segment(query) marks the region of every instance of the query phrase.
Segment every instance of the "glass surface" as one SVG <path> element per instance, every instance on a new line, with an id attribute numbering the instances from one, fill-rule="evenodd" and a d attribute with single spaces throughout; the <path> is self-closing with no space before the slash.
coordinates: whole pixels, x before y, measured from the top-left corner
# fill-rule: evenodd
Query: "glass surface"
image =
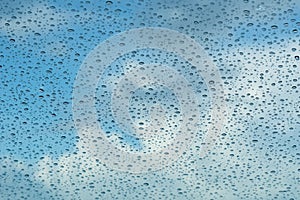
<path id="1" fill-rule="evenodd" d="M 300 92 L 300 0 L 194 0 L 176 1 L 172 0 L 76 1 L 58 1 L 0 0 L 0 189 L 0 199 L 7 200 L 27 199 L 32 200 L 50 199 L 59 200 L 75 199 L 90 200 L 95 199 L 148 200 L 199 200 L 239 200 L 244 199 L 296 200 L 300 198 Z"/>

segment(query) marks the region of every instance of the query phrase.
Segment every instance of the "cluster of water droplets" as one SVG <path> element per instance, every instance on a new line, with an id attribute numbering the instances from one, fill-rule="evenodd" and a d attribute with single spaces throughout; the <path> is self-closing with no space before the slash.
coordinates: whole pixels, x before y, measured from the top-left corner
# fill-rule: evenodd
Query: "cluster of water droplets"
<path id="1" fill-rule="evenodd" d="M 259 0 L 229 1 L 155 1 L 55 1 L 1 0 L 0 8 L 0 199 L 180 199 L 281 199 L 296 200 L 299 196 L 299 160 L 300 104 L 299 99 L 300 13 L 298 0 L 268 1 Z M 147 31 L 147 27 L 159 27 L 163 30 L 171 30 L 197 42 L 203 51 L 195 51 L 195 59 L 211 62 L 209 66 L 215 66 L 221 80 L 216 79 L 214 73 L 201 73 L 197 67 L 206 67 L 192 62 L 175 51 L 153 48 L 142 48 L 122 53 L 106 65 L 99 65 L 96 56 L 93 65 L 88 65 L 88 56 L 98 45 L 127 31 L 139 29 Z M 111 53 L 135 43 L 115 40 L 118 48 L 111 46 Z M 77 85 L 81 66 L 86 66 L 88 78 L 81 76 L 83 85 Z M 226 105 L 226 117 L 222 127 L 218 127 L 218 118 Z M 176 44 L 173 36 L 162 34 L 169 45 Z M 107 141 L 113 148 L 101 149 L 101 141 Z M 208 132 L 215 127 L 219 130 L 210 138 Z M 186 116 L 192 116 L 193 122 L 183 123 Z M 82 98 L 75 98 L 76 85 L 79 90 Z M 107 58 L 101 54 L 109 51 L 95 52 L 102 59 Z M 222 104 L 213 97 L 223 97 Z M 84 107 L 71 106 L 76 101 Z M 202 153 L 205 146 L 209 147 L 205 152 L 205 157 Z M 94 117 L 92 121 L 88 120 L 91 113 Z M 193 52 L 191 46 L 184 49 Z M 190 128 L 184 132 L 180 128 Z"/>

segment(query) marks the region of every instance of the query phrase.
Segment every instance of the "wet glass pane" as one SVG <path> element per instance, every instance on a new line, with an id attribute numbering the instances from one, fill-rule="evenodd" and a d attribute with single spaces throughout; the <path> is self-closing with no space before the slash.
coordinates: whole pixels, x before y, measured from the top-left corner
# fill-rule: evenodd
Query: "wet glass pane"
<path id="1" fill-rule="evenodd" d="M 220 199 L 230 200 L 277 199 L 297 200 L 300 196 L 300 148 L 300 4 L 299 0 L 241 0 L 237 1 L 223 0 L 151 0 L 98 1 L 0 0 L 0 200 L 35 199 L 90 200 L 94 199 L 119 200 L 182 200 Z"/>

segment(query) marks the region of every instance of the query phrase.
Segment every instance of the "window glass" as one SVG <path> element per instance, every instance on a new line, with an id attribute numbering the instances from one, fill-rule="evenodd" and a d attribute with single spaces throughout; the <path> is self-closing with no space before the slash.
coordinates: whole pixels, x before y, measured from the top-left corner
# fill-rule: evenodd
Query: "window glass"
<path id="1" fill-rule="evenodd" d="M 242 0 L 238 1 L 220 0 L 138 0 L 110 1 L 0 0 L 0 190 L 0 199 L 63 199 L 102 199 L 112 200 L 169 199 L 224 199 L 228 200 L 253 199 L 282 199 L 295 200 L 300 197 L 299 181 L 300 107 L 300 0 Z"/>

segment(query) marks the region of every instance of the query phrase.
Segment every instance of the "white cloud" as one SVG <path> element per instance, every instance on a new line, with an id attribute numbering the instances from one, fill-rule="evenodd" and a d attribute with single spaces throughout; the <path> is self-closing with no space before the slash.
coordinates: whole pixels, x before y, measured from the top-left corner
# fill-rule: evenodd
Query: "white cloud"
<path id="1" fill-rule="evenodd" d="M 49 5 L 39 4 L 35 4 L 37 5 L 32 5 L 22 10 L 22 14 L 17 14 L 13 16 L 9 16 L 7 15 L 0 18 L 0 24 L 3 29 L 8 35 L 23 36 L 32 35 L 37 34 L 46 35 L 52 30 L 56 30 L 60 27 L 63 26 L 66 21 L 70 20 L 71 16 L 67 13 L 62 12 L 58 12 L 55 8 L 53 8 Z"/>

